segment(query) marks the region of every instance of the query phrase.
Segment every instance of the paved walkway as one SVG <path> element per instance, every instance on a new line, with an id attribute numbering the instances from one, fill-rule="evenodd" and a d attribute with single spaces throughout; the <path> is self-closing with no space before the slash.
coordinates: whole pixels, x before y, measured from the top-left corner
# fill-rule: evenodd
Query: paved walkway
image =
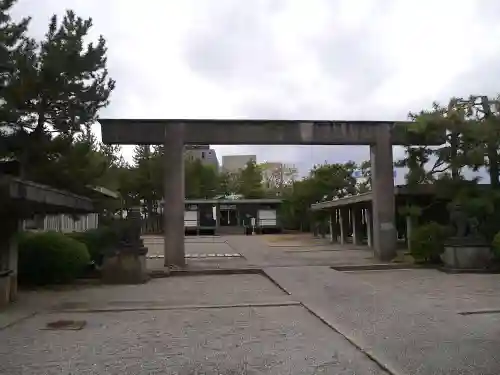
<path id="1" fill-rule="evenodd" d="M 122 375 L 157 374 L 277 374 L 384 374 L 383 370 L 338 333 L 330 329 L 263 275 L 226 275 L 179 277 L 153 280 L 146 285 L 93 287 L 72 291 L 44 292 L 44 307 L 40 307 L 37 315 L 0 331 L 0 374 L 18 375 L 61 374 L 118 374 Z M 86 322 L 82 330 L 46 330 L 47 323 L 68 319 Z"/>
<path id="2" fill-rule="evenodd" d="M 292 268 L 270 268 L 265 270 L 266 274 L 316 315 L 340 332 L 352 342 L 397 374 L 500 374 L 500 369 L 500 313 L 500 277 L 496 275 L 447 275 L 434 270 L 403 270 L 354 272 L 350 273 L 334 271 L 328 267 L 296 267 Z M 475 312 L 480 314 L 462 315 Z"/>
<path id="3" fill-rule="evenodd" d="M 263 274 L 174 277 L 153 280 L 148 284 L 136 286 L 91 286 L 33 293 L 21 293 L 21 302 L 0 315 L 0 324 L 23 317 L 27 318 L 0 330 L 0 374 L 333 374 L 465 374 L 498 375 L 500 371 L 500 275 L 451 275 L 432 270 L 400 270 L 341 272 L 333 270 L 329 265 L 366 264 L 374 261 L 367 249 L 340 249 L 321 240 L 295 238 L 288 242 L 280 238 L 263 236 L 234 236 L 214 239 L 211 245 L 206 238 L 187 239 L 187 251 L 219 252 L 225 245 L 243 256 L 240 260 L 188 260 L 191 268 L 212 266 L 229 267 L 239 261 L 241 267 L 262 267 Z M 46 323 L 69 319 L 87 322 L 84 328 L 76 331 L 46 330 Z M 151 238 L 146 241 L 153 252 L 163 248 L 157 239 Z"/>
<path id="4" fill-rule="evenodd" d="M 217 257 L 203 257 L 195 258 L 191 257 L 187 259 L 188 268 L 194 269 L 237 268 L 260 268 L 272 266 L 337 265 L 365 265 L 379 263 L 374 257 L 372 251 L 366 247 L 342 246 L 331 244 L 325 239 L 315 239 L 309 234 L 298 236 L 279 235 L 247 236 L 238 235 L 219 237 L 204 236 L 200 237 L 186 237 L 186 254 L 190 256 L 195 255 L 221 255 Z M 163 238 L 156 236 L 150 236 L 143 239 L 149 250 L 148 255 L 153 258 L 148 260 L 148 267 L 153 270 L 163 269 L 164 259 L 154 257 L 163 255 Z M 241 257 L 223 257 L 224 254 L 233 255 L 240 253 Z"/>

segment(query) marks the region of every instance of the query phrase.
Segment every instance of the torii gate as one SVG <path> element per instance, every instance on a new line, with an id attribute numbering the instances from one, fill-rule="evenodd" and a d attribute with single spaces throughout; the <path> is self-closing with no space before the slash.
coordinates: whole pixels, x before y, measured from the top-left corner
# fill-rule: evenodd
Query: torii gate
<path id="1" fill-rule="evenodd" d="M 370 153 L 373 199 L 373 246 L 375 254 L 380 260 L 389 260 L 396 255 L 397 236 L 395 226 L 395 212 L 392 145 L 427 144 L 438 145 L 444 143 L 444 135 L 431 141 L 422 139 L 408 131 L 412 122 L 376 121 L 334 121 L 276 120 L 158 119 L 100 119 L 103 142 L 107 144 L 165 144 L 165 164 L 164 203 L 169 202 L 168 209 L 164 209 L 164 256 L 166 266 L 185 266 L 184 225 L 184 174 L 183 149 L 185 144 L 264 145 L 370 145 Z"/>

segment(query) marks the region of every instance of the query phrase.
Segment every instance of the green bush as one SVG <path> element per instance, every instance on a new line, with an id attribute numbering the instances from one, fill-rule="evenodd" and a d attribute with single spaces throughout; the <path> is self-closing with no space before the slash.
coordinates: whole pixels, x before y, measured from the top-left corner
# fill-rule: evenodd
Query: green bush
<path id="1" fill-rule="evenodd" d="M 53 232 L 31 233 L 27 232 L 20 235 L 18 244 L 19 248 L 19 262 L 18 266 L 19 278 L 20 283 L 35 285 L 66 283 L 70 282 L 83 274 L 83 272 L 90 262 L 90 257 L 86 245 L 61 233 Z"/>
<path id="2" fill-rule="evenodd" d="M 85 232 L 75 232 L 65 234 L 69 237 L 85 244 L 89 252 L 92 261 L 97 265 L 101 266 L 104 252 L 117 244 L 118 240 L 117 231 L 110 227 L 100 227 L 98 228 L 89 230 Z"/>
<path id="3" fill-rule="evenodd" d="M 440 256 L 444 250 L 444 243 L 448 235 L 448 228 L 435 222 L 430 222 L 430 223 L 420 226 L 414 230 L 410 238 L 411 250 L 411 254 L 416 261 L 430 263 L 440 263 Z"/>

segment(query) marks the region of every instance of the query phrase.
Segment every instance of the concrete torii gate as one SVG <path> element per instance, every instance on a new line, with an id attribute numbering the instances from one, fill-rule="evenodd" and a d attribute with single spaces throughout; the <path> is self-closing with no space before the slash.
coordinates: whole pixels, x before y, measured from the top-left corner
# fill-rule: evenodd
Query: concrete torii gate
<path id="1" fill-rule="evenodd" d="M 392 145 L 422 144 L 421 140 L 416 139 L 408 130 L 411 122 L 377 121 L 329 121 L 285 120 L 243 120 L 139 119 L 100 119 L 103 142 L 107 144 L 165 144 L 164 237 L 165 266 L 175 265 L 181 267 L 185 265 L 184 230 L 184 177 L 183 148 L 185 144 L 272 145 L 369 145 L 370 149 L 373 201 L 373 246 L 376 256 L 382 260 L 388 260 L 396 255 L 396 247 L 395 214 Z M 440 139 L 431 143 L 438 145 L 444 142 Z"/>

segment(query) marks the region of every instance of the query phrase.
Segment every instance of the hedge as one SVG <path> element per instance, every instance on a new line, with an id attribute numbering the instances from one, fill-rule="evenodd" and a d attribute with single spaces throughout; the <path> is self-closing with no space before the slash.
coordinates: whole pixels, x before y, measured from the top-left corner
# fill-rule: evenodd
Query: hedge
<path id="1" fill-rule="evenodd" d="M 58 232 L 45 232 L 35 233 L 25 232 L 20 235 L 18 244 L 19 252 L 18 277 L 21 284 L 39 285 L 65 283 L 69 283 L 78 277 L 82 275 L 85 269 L 90 264 L 90 256 L 85 244 Z"/>
<path id="2" fill-rule="evenodd" d="M 92 229 L 85 232 L 79 232 L 67 233 L 66 236 L 81 242 L 85 244 L 89 252 L 92 262 L 96 265 L 101 266 L 104 252 L 117 245 L 118 239 L 117 231 L 113 228 L 109 227 L 101 227 L 96 229 Z"/>

